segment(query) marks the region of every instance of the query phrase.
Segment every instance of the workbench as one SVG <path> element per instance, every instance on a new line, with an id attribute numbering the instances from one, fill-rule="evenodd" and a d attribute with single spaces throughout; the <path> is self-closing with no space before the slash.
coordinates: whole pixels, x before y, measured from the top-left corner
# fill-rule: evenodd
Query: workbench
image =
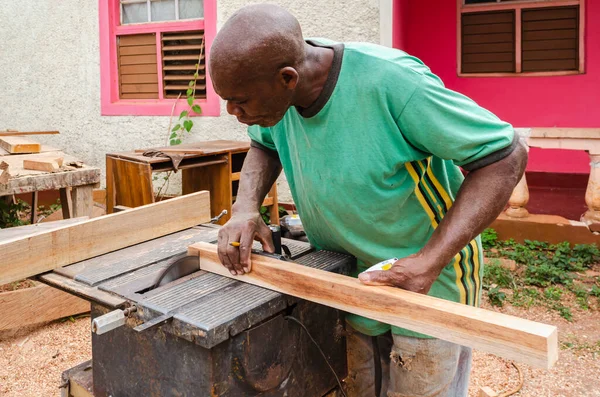
<path id="1" fill-rule="evenodd" d="M 75 217 L 92 216 L 93 204 L 93 189 L 100 186 L 100 169 L 83 164 L 79 167 L 62 167 L 60 171 L 54 172 L 27 170 L 23 168 L 23 160 L 42 159 L 52 157 L 63 157 L 63 165 L 72 162 L 78 162 L 78 159 L 53 148 L 46 148 L 39 154 L 8 155 L 5 151 L 0 152 L 0 161 L 9 164 L 9 172 L 11 176 L 7 184 L 0 184 L 0 196 L 9 196 L 28 193 L 32 193 L 32 208 L 37 208 L 38 192 L 49 190 L 59 190 L 63 215 L 64 219 Z M 32 211 L 32 223 L 36 222 L 36 211 Z"/>
<path id="2" fill-rule="evenodd" d="M 243 163 L 251 144 L 246 141 L 214 140 L 178 145 L 174 147 L 138 149 L 133 151 L 114 153 L 107 153 L 106 158 L 107 213 L 112 213 L 115 206 L 136 207 L 152 203 L 156 200 L 153 187 L 154 173 L 181 171 L 182 179 L 182 195 L 203 190 L 210 190 L 211 216 L 218 216 L 224 209 L 228 213 L 220 219 L 219 224 L 223 225 L 230 218 L 232 205 L 236 198 Z M 262 205 L 268 207 L 271 224 L 279 225 L 279 218 L 276 183 L 274 183 Z M 173 153 L 166 150 L 187 150 L 194 151 L 190 153 Z M 179 163 L 175 166 L 174 161 L 168 155 L 178 157 Z M 155 155 L 162 150 L 166 151 L 160 155 Z M 154 156 L 144 155 L 153 152 Z"/>
<path id="3" fill-rule="evenodd" d="M 125 325 L 99 335 L 92 332 L 92 360 L 64 373 L 64 396 L 124 397 L 129 396 L 279 396 L 314 397 L 326 395 L 336 388 L 336 380 L 321 354 L 300 326 L 288 316 L 302 322 L 320 347 L 340 379 L 347 376 L 343 313 L 337 310 L 207 272 L 199 271 L 154 289 L 155 278 L 177 257 L 185 253 L 188 246 L 201 241 L 215 243 L 219 226 L 201 225 L 54 270 L 39 277 L 41 281 L 90 301 L 92 320 L 111 311 L 135 306 L 137 310 L 128 317 Z M 327 251 L 315 251 L 308 243 L 282 239 L 289 248 L 293 262 L 330 271 L 348 274 L 356 263 L 354 257 Z M 167 317 L 141 332 L 133 328 Z M 257 242 L 254 249 L 261 249 Z"/>

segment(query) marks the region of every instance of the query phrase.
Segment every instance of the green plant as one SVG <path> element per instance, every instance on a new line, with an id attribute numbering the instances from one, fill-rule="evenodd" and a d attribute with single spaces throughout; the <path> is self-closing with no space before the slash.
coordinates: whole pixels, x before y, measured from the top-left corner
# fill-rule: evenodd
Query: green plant
<path id="1" fill-rule="evenodd" d="M 510 302 L 513 306 L 529 308 L 530 307 L 541 303 L 541 295 L 539 291 L 534 288 L 521 287 L 513 289 L 513 295 Z"/>
<path id="2" fill-rule="evenodd" d="M 494 306 L 502 307 L 506 298 L 506 294 L 502 291 L 500 290 L 498 286 L 489 289 L 488 292 L 488 297 L 491 305 Z"/>
<path id="3" fill-rule="evenodd" d="M 491 260 L 484 268 L 484 278 L 485 282 L 491 284 L 495 284 L 501 288 L 513 287 L 514 283 L 514 279 L 513 275 L 510 270 L 501 266 L 497 261 Z"/>
<path id="4" fill-rule="evenodd" d="M 25 219 L 26 213 L 30 211 L 30 206 L 25 202 L 19 199 L 16 202 L 16 203 L 0 200 L 0 228 L 5 228 L 25 225 L 31 223 Z"/>
<path id="5" fill-rule="evenodd" d="M 178 121 L 170 130 L 169 143 L 172 146 L 182 144 L 183 135 L 186 133 L 190 133 L 194 124 L 190 117 L 191 113 L 201 114 L 202 110 L 199 104 L 196 103 L 195 97 L 196 87 L 197 87 L 196 80 L 199 76 L 199 70 L 204 50 L 204 39 L 201 44 L 200 55 L 199 53 L 198 61 L 195 65 L 195 71 L 192 79 L 188 84 L 188 88 L 186 92 L 186 96 L 187 108 L 180 113 Z"/>
<path id="6" fill-rule="evenodd" d="M 558 287 L 554 286 L 549 286 L 551 287 L 547 287 L 544 291 L 544 297 L 550 300 L 555 301 L 560 301 L 561 298 L 563 293 L 563 290 Z"/>
<path id="7" fill-rule="evenodd" d="M 61 208 L 60 200 L 58 198 L 57 201 L 49 206 L 50 207 L 47 207 L 43 205 L 38 206 L 38 213 L 40 216 L 47 217 Z"/>
<path id="8" fill-rule="evenodd" d="M 495 246 L 498 240 L 497 233 L 494 229 L 488 228 L 489 229 L 485 229 L 481 235 L 481 239 L 482 245 L 484 249 L 490 249 Z"/>

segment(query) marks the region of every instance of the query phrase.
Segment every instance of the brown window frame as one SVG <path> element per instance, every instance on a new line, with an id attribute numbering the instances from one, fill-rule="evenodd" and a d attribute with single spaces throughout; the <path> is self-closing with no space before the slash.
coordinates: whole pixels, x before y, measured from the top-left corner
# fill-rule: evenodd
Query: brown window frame
<path id="1" fill-rule="evenodd" d="M 516 77 L 549 76 L 558 76 L 584 74 L 585 70 L 585 0 L 509 0 L 500 0 L 494 3 L 466 4 L 464 0 L 457 0 L 457 74 L 461 77 L 499 77 L 503 76 Z M 578 70 L 535 72 L 522 72 L 522 24 L 521 17 L 523 9 L 535 9 L 557 7 L 562 6 L 579 6 L 579 65 Z M 463 14 L 491 11 L 509 11 L 512 10 L 515 12 L 515 72 L 485 73 L 462 73 L 462 28 L 461 19 Z"/>

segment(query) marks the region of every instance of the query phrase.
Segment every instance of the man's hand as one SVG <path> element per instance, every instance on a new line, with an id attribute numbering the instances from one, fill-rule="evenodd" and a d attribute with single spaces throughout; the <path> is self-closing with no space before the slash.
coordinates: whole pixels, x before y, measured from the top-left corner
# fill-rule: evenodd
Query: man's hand
<path id="1" fill-rule="evenodd" d="M 272 253 L 274 252 L 274 247 L 270 230 L 263 221 L 261 215 L 257 212 L 249 212 L 247 213 L 235 213 L 233 217 L 219 230 L 218 239 L 218 255 L 221 262 L 233 275 L 240 275 L 250 272 L 251 268 L 251 252 L 253 241 L 257 240 L 261 242 L 265 251 Z M 239 243 L 239 247 L 234 245 L 230 243 Z"/>
<path id="2" fill-rule="evenodd" d="M 439 275 L 441 269 L 438 263 L 428 263 L 428 261 L 423 255 L 415 254 L 399 260 L 393 264 L 389 270 L 365 272 L 359 274 L 360 281 L 367 285 L 383 285 L 395 287 L 419 293 L 426 294 L 428 293 L 432 285 Z"/>

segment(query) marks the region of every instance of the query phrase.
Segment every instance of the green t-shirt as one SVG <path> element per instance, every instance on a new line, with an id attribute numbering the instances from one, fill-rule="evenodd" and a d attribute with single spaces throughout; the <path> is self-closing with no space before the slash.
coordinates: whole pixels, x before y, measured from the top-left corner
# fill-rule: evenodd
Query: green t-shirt
<path id="1" fill-rule="evenodd" d="M 466 97 L 449 89 L 419 60 L 401 51 L 367 43 L 341 44 L 318 38 L 308 43 L 334 48 L 334 61 L 326 84 L 318 100 L 308 109 L 290 108 L 278 124 L 269 128 L 250 126 L 248 132 L 254 145 L 275 151 L 281 162 L 307 236 L 316 248 L 348 253 L 357 258 L 359 272 L 380 261 L 395 257 L 401 258 L 415 253 L 423 247 L 455 199 L 464 177 L 458 167 L 474 170 L 507 156 L 516 146 L 513 127 Z M 478 236 L 444 268 L 428 294 L 444 299 L 475 306 L 479 305 L 483 268 L 482 247 Z M 369 335 L 377 335 L 390 330 L 390 325 L 348 314 L 348 321 L 358 330 Z M 425 336 L 392 326 L 392 332 L 410 336 Z"/>

